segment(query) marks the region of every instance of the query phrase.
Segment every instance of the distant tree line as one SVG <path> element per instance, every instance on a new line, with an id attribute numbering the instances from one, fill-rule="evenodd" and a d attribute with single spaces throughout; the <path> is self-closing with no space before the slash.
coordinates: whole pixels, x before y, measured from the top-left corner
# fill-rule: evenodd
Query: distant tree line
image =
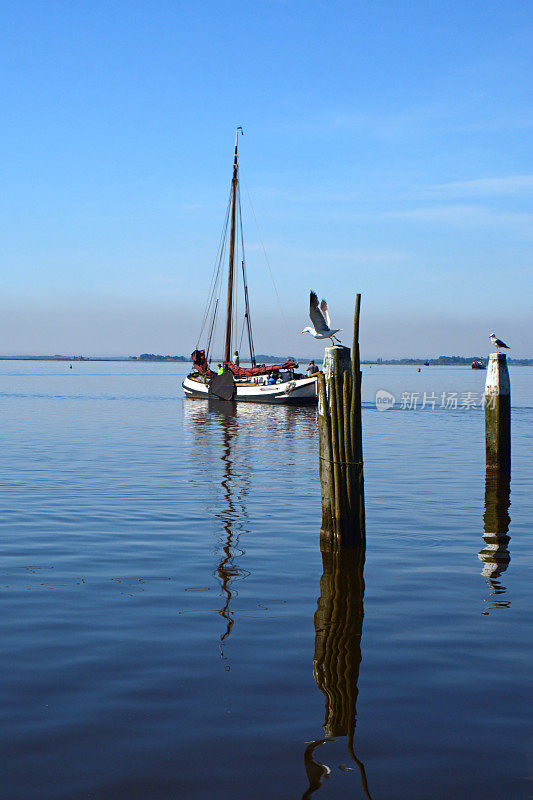
<path id="1" fill-rule="evenodd" d="M 484 363 L 488 362 L 487 356 L 480 356 L 478 355 L 469 357 L 453 356 L 446 356 L 442 355 L 437 358 L 431 358 L 425 359 L 421 358 L 399 359 L 391 359 L 387 360 L 379 358 L 374 361 L 362 361 L 361 363 L 371 364 L 402 365 L 423 365 L 427 363 L 432 366 L 435 365 L 469 365 L 474 361 L 481 361 Z M 533 359 L 529 358 L 519 359 L 508 358 L 508 363 L 516 365 L 533 366 Z"/>
<path id="2" fill-rule="evenodd" d="M 166 355 L 147 353 L 142 353 L 138 358 L 139 360 L 148 361 L 177 361 L 181 362 L 188 361 L 191 360 L 183 356 L 177 356 Z"/>

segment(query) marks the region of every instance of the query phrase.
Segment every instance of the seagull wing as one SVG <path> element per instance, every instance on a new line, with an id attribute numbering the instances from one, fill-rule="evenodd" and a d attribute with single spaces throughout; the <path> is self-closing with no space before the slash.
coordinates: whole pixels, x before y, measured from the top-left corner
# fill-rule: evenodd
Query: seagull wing
<path id="1" fill-rule="evenodd" d="M 329 328 L 319 307 L 318 298 L 315 292 L 311 291 L 310 294 L 310 310 L 309 312 L 310 318 L 317 333 L 325 333 L 329 331 Z"/>
<path id="2" fill-rule="evenodd" d="M 495 344 L 499 347 L 504 347 L 502 348 L 510 349 L 503 341 L 497 338 L 495 340 Z"/>
<path id="3" fill-rule="evenodd" d="M 328 310 L 327 303 L 325 299 L 322 299 L 322 300 L 320 304 L 320 309 L 322 312 L 325 318 L 326 323 L 329 328 L 331 328 L 331 324 Z"/>

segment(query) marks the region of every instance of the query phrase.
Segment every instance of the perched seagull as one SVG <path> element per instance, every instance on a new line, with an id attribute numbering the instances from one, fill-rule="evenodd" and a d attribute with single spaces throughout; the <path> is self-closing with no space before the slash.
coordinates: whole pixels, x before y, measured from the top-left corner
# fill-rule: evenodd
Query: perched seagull
<path id="1" fill-rule="evenodd" d="M 498 353 L 500 348 L 510 349 L 504 342 L 496 337 L 494 333 L 492 333 L 490 337 L 492 343 L 496 346 Z"/>
<path id="2" fill-rule="evenodd" d="M 319 306 L 318 298 L 315 292 L 311 290 L 310 295 L 310 318 L 314 327 L 308 326 L 302 330 L 301 334 L 308 332 L 316 339 L 325 339 L 330 338 L 334 345 L 333 339 L 340 343 L 340 340 L 334 335 L 342 329 L 330 329 L 330 319 L 326 300 L 323 298 Z"/>

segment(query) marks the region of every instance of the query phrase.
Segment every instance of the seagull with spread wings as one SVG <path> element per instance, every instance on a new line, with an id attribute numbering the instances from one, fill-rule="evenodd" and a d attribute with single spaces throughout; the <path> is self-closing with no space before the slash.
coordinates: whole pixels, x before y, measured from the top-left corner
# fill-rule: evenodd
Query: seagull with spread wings
<path id="1" fill-rule="evenodd" d="M 510 349 L 504 342 L 496 337 L 494 333 L 493 332 L 490 336 L 492 343 L 496 346 L 498 353 L 500 348 Z"/>
<path id="2" fill-rule="evenodd" d="M 319 306 L 317 294 L 312 290 L 310 293 L 310 317 L 313 327 L 308 326 L 301 331 L 301 333 L 309 332 L 314 338 L 319 340 L 330 338 L 334 346 L 334 339 L 340 343 L 340 340 L 334 335 L 343 329 L 332 329 L 326 300 L 323 298 Z"/>

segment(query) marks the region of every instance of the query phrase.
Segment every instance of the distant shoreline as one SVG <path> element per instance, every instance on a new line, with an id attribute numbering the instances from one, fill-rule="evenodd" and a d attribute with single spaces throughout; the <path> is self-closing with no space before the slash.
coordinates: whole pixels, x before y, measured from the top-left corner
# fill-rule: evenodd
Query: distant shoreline
<path id="1" fill-rule="evenodd" d="M 148 363 L 192 363 L 190 357 L 180 356 L 164 356 L 147 354 L 141 356 L 119 357 L 109 357 L 99 356 L 89 357 L 54 355 L 36 355 L 26 356 L 22 355 L 12 356 L 0 355 L 0 361 L 43 361 L 61 363 L 89 362 Z M 448 356 L 441 356 L 437 358 L 420 358 L 361 360 L 361 364 L 372 366 L 470 366 L 475 361 L 487 362 L 487 357 L 475 356 L 470 357 Z M 256 357 L 257 363 L 283 363 L 286 357 L 261 355 Z M 533 366 L 533 358 L 526 358 L 516 359 L 508 357 L 508 363 L 513 366 Z M 299 362 L 306 362 L 311 360 L 320 361 L 321 357 L 313 356 L 299 357 Z M 249 363 L 249 359 L 243 359 L 241 363 Z M 215 362 L 222 360 L 216 358 L 211 360 Z"/>
<path id="2" fill-rule="evenodd" d="M 134 356 L 126 357 L 113 357 L 97 356 L 91 357 L 87 356 L 49 356 L 45 355 L 23 356 L 18 355 L 16 356 L 0 356 L 0 361 L 50 361 L 59 363 L 88 362 L 138 362 L 142 363 L 149 362 L 167 362 L 176 363 L 191 362 L 191 359 L 183 356 L 165 356 L 143 357 Z"/>

